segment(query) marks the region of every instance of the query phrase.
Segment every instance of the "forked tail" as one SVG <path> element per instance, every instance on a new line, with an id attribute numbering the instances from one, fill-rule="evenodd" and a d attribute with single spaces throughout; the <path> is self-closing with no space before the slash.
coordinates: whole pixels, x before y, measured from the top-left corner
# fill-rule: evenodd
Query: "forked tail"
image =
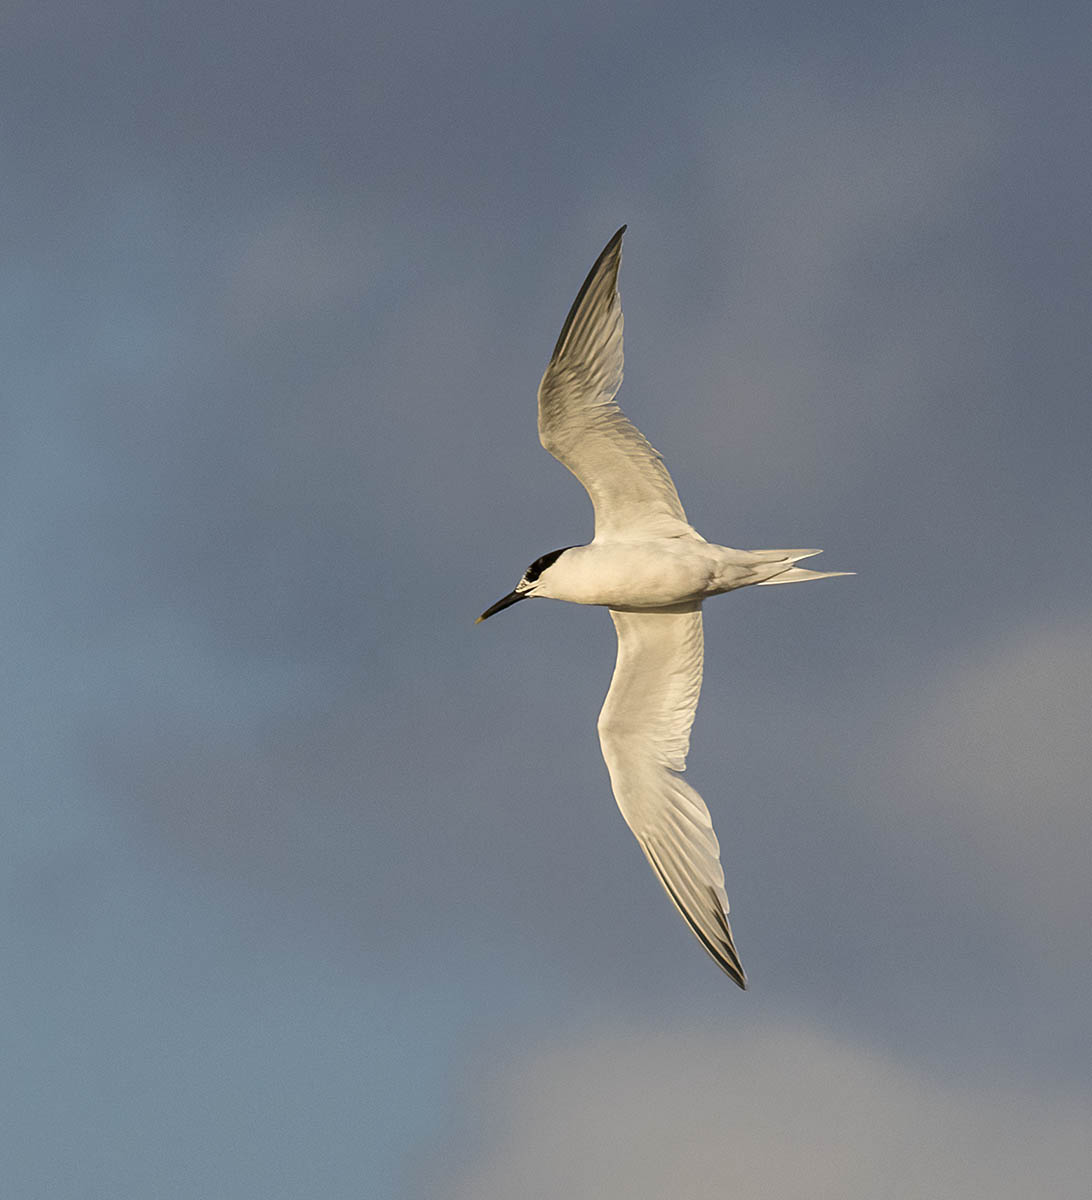
<path id="1" fill-rule="evenodd" d="M 756 586 L 798 582 L 849 575 L 856 573 L 840 571 L 820 572 L 794 566 L 791 566 L 770 578 L 761 580 Z M 799 549 L 795 550 L 778 550 L 757 552 L 772 562 L 783 561 L 794 563 L 802 559 L 820 554 L 822 550 L 810 549 Z"/>

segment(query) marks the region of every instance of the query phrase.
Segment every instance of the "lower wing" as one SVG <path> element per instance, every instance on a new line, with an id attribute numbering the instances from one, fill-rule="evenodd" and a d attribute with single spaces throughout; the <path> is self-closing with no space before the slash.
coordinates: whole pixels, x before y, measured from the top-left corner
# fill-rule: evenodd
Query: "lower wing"
<path id="1" fill-rule="evenodd" d="M 682 778 L 702 679 L 703 637 L 700 601 L 660 610 L 610 611 L 618 636 L 618 656 L 613 679 L 599 719 L 599 737 L 618 806 L 671 899 L 708 953 L 741 988 L 747 980 L 732 938 L 717 839 L 703 798 Z"/>

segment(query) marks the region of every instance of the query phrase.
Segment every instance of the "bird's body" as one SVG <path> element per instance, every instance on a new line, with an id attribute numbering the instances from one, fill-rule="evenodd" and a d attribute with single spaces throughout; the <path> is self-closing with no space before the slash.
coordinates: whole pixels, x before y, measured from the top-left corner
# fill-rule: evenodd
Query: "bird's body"
<path id="1" fill-rule="evenodd" d="M 624 225 L 605 247 L 574 301 L 539 389 L 539 433 L 543 446 L 582 481 L 595 507 L 595 536 L 592 543 L 549 552 L 531 564 L 514 590 L 484 612 L 479 621 L 525 598 L 541 597 L 609 608 L 618 636 L 618 662 L 597 726 L 617 805 L 675 905 L 708 952 L 742 988 L 747 982 L 732 939 L 718 845 L 706 805 L 682 777 L 703 671 L 702 600 L 742 587 L 822 578 L 846 572 L 814 572 L 793 565 L 819 550 L 739 550 L 706 542 L 690 525 L 663 460 L 613 402 L 622 378 L 622 314 L 616 285 Z"/>
<path id="2" fill-rule="evenodd" d="M 596 540 L 585 546 L 569 547 L 543 577 L 535 595 L 587 605 L 598 605 L 621 610 L 657 609 L 720 594 L 748 585 L 771 582 L 791 568 L 794 561 L 819 552 L 814 550 L 744 551 L 709 543 L 695 534 L 635 541 Z"/>

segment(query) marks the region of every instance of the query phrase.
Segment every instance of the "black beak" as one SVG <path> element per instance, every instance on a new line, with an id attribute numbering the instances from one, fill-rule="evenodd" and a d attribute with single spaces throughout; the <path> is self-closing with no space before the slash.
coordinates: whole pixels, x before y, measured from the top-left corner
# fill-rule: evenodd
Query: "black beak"
<path id="1" fill-rule="evenodd" d="M 527 593 L 514 590 L 488 608 L 476 619 L 475 623 L 479 623 L 490 617 L 500 611 L 528 597 Z"/>

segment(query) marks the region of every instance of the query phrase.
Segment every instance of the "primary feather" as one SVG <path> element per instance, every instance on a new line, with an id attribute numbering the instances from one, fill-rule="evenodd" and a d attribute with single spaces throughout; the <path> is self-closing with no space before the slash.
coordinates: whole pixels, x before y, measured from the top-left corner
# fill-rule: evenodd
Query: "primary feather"
<path id="1" fill-rule="evenodd" d="M 595 510 L 596 540 L 633 540 L 646 536 L 697 535 L 688 522 L 674 484 L 658 452 L 624 415 L 615 401 L 623 376 L 623 320 L 617 285 L 624 225 L 606 246 L 587 277 L 568 314 L 538 391 L 538 426 L 541 445 L 578 478 L 588 492 Z"/>
<path id="2" fill-rule="evenodd" d="M 610 610 L 619 641 L 615 672 L 597 726 L 617 805 L 674 903 L 713 959 L 743 988 L 747 979 L 733 943 L 718 844 L 708 810 L 699 794 L 680 775 L 685 769 L 691 730 L 700 693 L 703 668 L 703 627 L 700 601 L 667 609 L 643 612 Z"/>

